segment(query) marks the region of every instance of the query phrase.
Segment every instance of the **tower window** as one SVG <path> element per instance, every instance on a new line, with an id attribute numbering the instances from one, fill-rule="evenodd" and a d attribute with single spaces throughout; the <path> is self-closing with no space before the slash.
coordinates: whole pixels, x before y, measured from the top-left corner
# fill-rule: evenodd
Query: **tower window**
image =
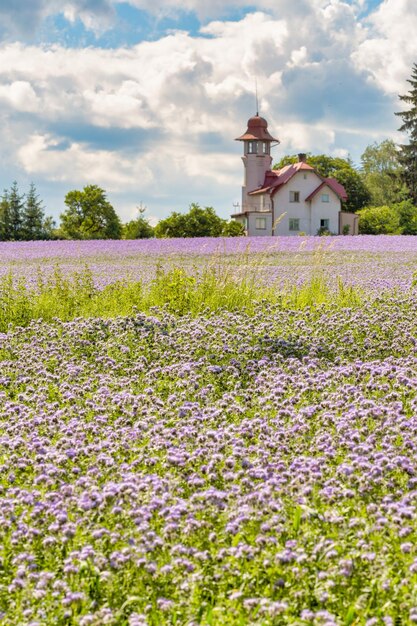
<path id="1" fill-rule="evenodd" d="M 270 146 L 268 142 L 263 142 L 263 154 L 269 154 L 270 152 Z"/>
<path id="2" fill-rule="evenodd" d="M 300 192 L 298 191 L 290 191 L 289 194 L 289 198 L 290 202 L 300 202 Z"/>
<path id="3" fill-rule="evenodd" d="M 248 154 L 256 154 L 257 152 L 257 142 L 255 141 L 249 141 L 248 144 Z"/>

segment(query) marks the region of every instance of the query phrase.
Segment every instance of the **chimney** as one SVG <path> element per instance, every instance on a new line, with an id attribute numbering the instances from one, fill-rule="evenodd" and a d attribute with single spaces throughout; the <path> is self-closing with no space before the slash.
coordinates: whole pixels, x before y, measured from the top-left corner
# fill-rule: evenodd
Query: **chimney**
<path id="1" fill-rule="evenodd" d="M 298 162 L 301 162 L 306 163 L 307 155 L 304 153 L 299 153 L 298 156 Z"/>

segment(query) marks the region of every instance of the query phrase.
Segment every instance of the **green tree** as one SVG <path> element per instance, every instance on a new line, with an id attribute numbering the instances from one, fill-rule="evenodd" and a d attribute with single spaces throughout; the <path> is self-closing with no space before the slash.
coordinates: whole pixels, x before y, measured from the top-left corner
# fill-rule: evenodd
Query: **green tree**
<path id="1" fill-rule="evenodd" d="M 123 230 L 122 239 L 143 239 L 152 238 L 154 235 L 154 229 L 145 216 L 146 206 L 143 206 L 142 203 L 137 207 L 138 211 L 138 217 L 135 219 L 127 223 L 123 226 Z"/>
<path id="2" fill-rule="evenodd" d="M 417 64 L 415 63 L 412 69 L 411 77 L 408 81 L 412 87 L 407 94 L 398 96 L 400 100 L 411 107 L 407 110 L 395 113 L 402 118 L 402 124 L 399 129 L 399 131 L 407 133 L 409 137 L 409 143 L 400 146 L 400 162 L 403 167 L 402 177 L 409 191 L 409 196 L 413 201 L 417 205 Z"/>
<path id="3" fill-rule="evenodd" d="M 47 216 L 44 220 L 43 225 L 43 239 L 46 240 L 57 239 L 59 234 L 57 230 L 56 224 L 54 220 L 51 216 Z"/>
<path id="4" fill-rule="evenodd" d="M 376 235 L 383 234 L 401 234 L 400 216 L 399 212 L 396 208 L 387 206 L 380 206 L 378 207 L 367 207 L 359 211 L 358 210 L 359 220 L 359 232 L 362 234 L 372 234 Z"/>
<path id="5" fill-rule="evenodd" d="M 407 197 L 408 191 L 402 179 L 403 172 L 403 168 L 400 162 L 400 151 L 392 139 L 387 139 L 378 144 L 375 142 L 367 147 L 361 156 L 362 172 L 362 178 L 364 183 L 371 195 L 371 200 L 370 204 L 374 206 L 391 205 L 400 202 Z"/>
<path id="6" fill-rule="evenodd" d="M 338 157 L 333 157 L 326 155 L 315 155 L 307 154 L 307 163 L 315 169 L 319 175 L 326 179 L 330 177 L 335 179 L 344 186 L 348 197 L 346 202 L 342 200 L 342 210 L 350 212 L 355 212 L 369 204 L 371 198 L 370 194 L 363 181 L 359 172 L 355 169 L 351 160 Z M 276 164 L 273 169 L 280 169 L 286 165 L 296 163 L 299 158 L 295 155 L 287 155 Z"/>
<path id="7" fill-rule="evenodd" d="M 108 201 L 106 197 L 105 191 L 96 185 L 91 185 L 84 187 L 83 191 L 75 190 L 68 192 L 65 198 L 65 203 L 68 207 L 66 211 L 61 214 L 61 233 L 65 238 L 74 239 L 120 239 L 122 230 L 121 222 L 113 207 Z"/>
<path id="8" fill-rule="evenodd" d="M 10 206 L 9 202 L 8 191 L 4 190 L 3 194 L 0 200 L 0 240 L 6 241 L 11 238 L 10 217 Z"/>
<path id="9" fill-rule="evenodd" d="M 158 223 L 155 228 L 155 234 L 157 238 L 168 237 L 217 237 L 221 235 L 225 221 L 218 216 L 212 207 L 201 208 L 198 204 L 194 203 L 190 205 L 188 213 L 184 214 L 176 212 L 172 212 L 170 216 Z"/>
<path id="10" fill-rule="evenodd" d="M 31 183 L 22 212 L 22 234 L 21 238 L 25 240 L 40 240 L 45 238 L 44 224 L 45 218 L 43 204 L 38 195 L 34 183 Z"/>
<path id="11" fill-rule="evenodd" d="M 392 208 L 397 211 L 399 217 L 401 230 L 402 234 L 407 235 L 417 235 L 417 208 L 411 200 L 406 200 L 399 203 L 392 205 Z"/>
<path id="12" fill-rule="evenodd" d="M 22 227 L 23 224 L 24 196 L 19 194 L 18 185 L 16 181 L 14 181 L 8 194 L 9 212 L 9 221 L 10 229 L 9 231 L 10 239 L 16 241 L 22 239 L 23 234 Z"/>
<path id="13" fill-rule="evenodd" d="M 235 220 L 231 220 L 225 223 L 222 230 L 221 235 L 225 237 L 245 236 L 245 229 L 242 223 Z"/>

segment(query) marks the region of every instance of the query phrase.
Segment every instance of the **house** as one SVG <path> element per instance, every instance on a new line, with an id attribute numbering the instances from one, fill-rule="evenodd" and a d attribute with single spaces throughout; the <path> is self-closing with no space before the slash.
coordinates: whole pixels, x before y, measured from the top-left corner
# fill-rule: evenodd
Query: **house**
<path id="1" fill-rule="evenodd" d="M 232 218 L 243 224 L 246 232 L 249 236 L 266 235 L 296 235 L 302 233 L 309 235 L 315 235 L 325 231 L 334 234 L 358 234 L 358 219 L 356 215 L 341 211 L 341 201 L 348 199 L 344 187 L 333 178 L 324 178 L 312 167 L 306 163 L 306 154 L 299 154 L 297 163 L 286 166 L 279 170 L 271 170 L 272 161 L 271 148 L 280 142 L 269 133 L 267 121 L 258 115 L 249 118 L 247 131 L 236 140 L 243 143 L 244 184 L 242 188 L 242 203 L 240 212 L 232 214 Z"/>

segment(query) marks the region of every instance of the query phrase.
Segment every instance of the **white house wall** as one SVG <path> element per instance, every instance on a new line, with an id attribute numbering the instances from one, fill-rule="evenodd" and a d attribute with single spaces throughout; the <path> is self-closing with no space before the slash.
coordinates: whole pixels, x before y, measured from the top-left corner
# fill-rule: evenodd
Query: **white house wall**
<path id="1" fill-rule="evenodd" d="M 329 230 L 338 234 L 339 222 L 340 200 L 334 192 L 327 186 L 318 192 L 311 202 L 304 202 L 306 198 L 321 184 L 322 180 L 312 171 L 300 170 L 274 194 L 274 210 L 275 224 L 274 235 L 283 236 L 297 235 L 301 232 L 311 235 L 315 235 L 319 229 L 321 219 L 329 219 Z M 293 231 L 289 229 L 290 218 L 299 219 L 299 231 Z M 290 202 L 290 191 L 299 192 L 300 202 Z M 322 193 L 328 193 L 330 202 L 326 203 L 321 201 Z"/>
<path id="2" fill-rule="evenodd" d="M 338 197 L 330 188 L 326 186 L 315 195 L 311 202 L 311 213 L 312 217 L 311 224 L 311 234 L 313 235 L 317 234 L 320 228 L 321 219 L 329 219 L 329 231 L 333 234 L 339 234 L 339 221 L 340 201 Z M 322 194 L 329 194 L 329 202 L 322 202 Z"/>
<path id="3" fill-rule="evenodd" d="M 271 236 L 272 228 L 272 214 L 264 212 L 259 212 L 255 213 L 247 213 L 247 232 L 248 236 Z M 256 220 L 259 218 L 265 220 L 265 229 L 259 228 L 256 227 Z"/>

